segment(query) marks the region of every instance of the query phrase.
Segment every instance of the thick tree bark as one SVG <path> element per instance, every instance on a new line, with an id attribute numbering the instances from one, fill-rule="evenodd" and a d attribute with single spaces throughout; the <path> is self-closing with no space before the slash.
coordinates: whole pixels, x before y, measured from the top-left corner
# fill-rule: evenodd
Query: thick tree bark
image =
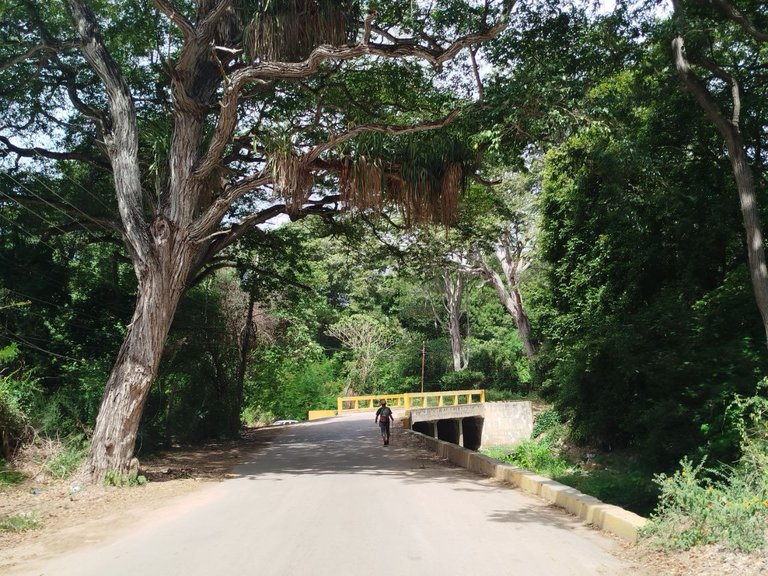
<path id="1" fill-rule="evenodd" d="M 686 86 L 725 141 L 737 188 L 746 236 L 746 245 L 750 272 L 756 303 L 761 316 L 768 346 L 768 270 L 754 179 L 739 128 L 740 101 L 739 88 L 736 79 L 710 63 L 707 68 L 723 80 L 730 84 L 733 104 L 733 113 L 730 119 L 726 117 L 702 80 L 694 73 L 684 53 L 684 39 L 678 36 L 672 41 L 673 55 L 678 74 Z M 679 9 L 678 3 L 674 4 Z"/>
<path id="2" fill-rule="evenodd" d="M 134 450 L 136 437 L 146 399 L 156 373 L 176 308 L 185 288 L 186 281 L 193 259 L 193 254 L 189 247 L 174 242 L 172 237 L 161 243 L 153 265 L 146 267 L 139 276 L 138 299 L 132 320 L 107 383 L 91 441 L 91 448 L 87 461 L 87 470 L 93 481 L 100 481 L 108 471 L 128 474 Z"/>

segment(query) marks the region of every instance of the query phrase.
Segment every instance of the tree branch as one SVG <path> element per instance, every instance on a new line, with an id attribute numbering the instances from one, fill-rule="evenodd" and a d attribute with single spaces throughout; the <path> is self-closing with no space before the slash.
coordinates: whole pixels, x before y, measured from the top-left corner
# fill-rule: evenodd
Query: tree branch
<path id="1" fill-rule="evenodd" d="M 186 41 L 193 40 L 196 34 L 195 29 L 191 22 L 173 6 L 169 0 L 152 0 L 152 2 L 158 10 L 164 14 L 178 27 Z"/>
<path id="2" fill-rule="evenodd" d="M 198 25 L 197 32 L 200 43 L 209 43 L 212 39 L 219 20 L 232 6 L 232 0 L 220 0 L 211 12 L 208 13 Z"/>
<path id="3" fill-rule="evenodd" d="M 304 156 L 304 162 L 310 163 L 317 159 L 322 153 L 356 136 L 365 132 L 373 132 L 384 133 L 392 135 L 399 135 L 431 130 L 442 128 L 452 123 L 459 116 L 459 110 L 454 110 L 441 120 L 424 122 L 416 125 L 408 126 L 400 126 L 377 124 L 366 124 L 360 125 L 343 134 L 331 137 L 327 142 L 316 146 Z"/>
<path id="4" fill-rule="evenodd" d="M 39 147 L 27 148 L 17 146 L 10 142 L 7 137 L 0 135 L 0 141 L 8 150 L 18 156 L 31 158 L 40 157 L 56 160 L 68 160 L 79 161 L 87 163 L 106 171 L 111 171 L 110 165 L 105 162 L 101 162 L 91 157 L 84 154 L 73 152 L 56 152 Z"/>
<path id="5" fill-rule="evenodd" d="M 228 79 L 228 84 L 221 99 L 219 119 L 208 151 L 195 170 L 195 178 L 205 179 L 217 165 L 223 151 L 230 140 L 236 123 L 238 105 L 244 86 L 255 82 L 262 83 L 269 80 L 282 79 L 300 79 L 315 74 L 326 60 L 345 61 L 364 56 L 377 56 L 388 58 L 417 57 L 438 66 L 451 59 L 463 49 L 495 37 L 508 26 L 508 16 L 515 1 L 509 3 L 501 17 L 496 24 L 484 32 L 466 35 L 456 40 L 443 50 L 438 50 L 404 41 L 396 41 L 392 44 L 363 43 L 352 46 L 338 46 L 324 45 L 316 47 L 304 61 L 295 63 L 283 62 L 265 62 L 253 65 L 234 71 Z"/>
<path id="6" fill-rule="evenodd" d="M 727 18 L 740 26 L 742 30 L 754 39 L 760 42 L 768 42 L 768 33 L 757 29 L 753 23 L 734 6 L 731 3 L 724 0 L 700 0 L 700 4 L 711 5 Z"/>
<path id="7" fill-rule="evenodd" d="M 245 178 L 239 182 L 227 187 L 223 195 L 216 199 L 206 211 L 195 222 L 191 232 L 191 238 L 196 239 L 201 238 L 217 226 L 229 208 L 235 201 L 248 192 L 268 184 L 272 181 L 272 177 L 260 173 L 255 175 Z"/>
<path id="8" fill-rule="evenodd" d="M 99 32 L 96 18 L 83 0 L 69 0 L 69 4 L 77 30 L 83 42 L 82 50 L 85 57 L 106 88 L 111 123 L 104 136 L 113 170 L 117 200 L 127 242 L 134 255 L 144 262 L 150 258 L 150 241 L 148 228 L 143 216 L 142 191 L 138 157 L 138 132 L 135 107 L 129 87 L 106 48 Z"/>
<path id="9" fill-rule="evenodd" d="M 41 52 L 47 52 L 56 53 L 68 49 L 81 47 L 81 41 L 71 41 L 54 44 L 48 44 L 46 43 L 38 45 L 32 47 L 24 53 L 10 58 L 0 63 L 0 70 L 5 70 L 29 59 Z"/>
<path id="10" fill-rule="evenodd" d="M 738 130 L 723 114 L 719 106 L 709 92 L 706 86 L 691 68 L 689 63 L 684 54 L 684 40 L 680 35 L 673 39 L 672 44 L 674 60 L 678 74 L 687 88 L 697 100 L 706 114 L 721 133 L 729 133 Z"/>

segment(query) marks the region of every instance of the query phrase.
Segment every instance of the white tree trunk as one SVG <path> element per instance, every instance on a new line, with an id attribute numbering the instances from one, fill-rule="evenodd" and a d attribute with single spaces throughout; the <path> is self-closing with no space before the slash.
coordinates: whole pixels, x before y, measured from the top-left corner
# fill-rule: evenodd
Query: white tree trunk
<path id="1" fill-rule="evenodd" d="M 463 273 L 459 272 L 452 275 L 449 271 L 443 270 L 443 299 L 448 318 L 448 327 L 451 343 L 453 367 L 454 371 L 459 371 L 468 367 L 468 353 L 464 344 L 461 329 L 462 302 L 463 298 L 465 283 L 465 279 Z"/>

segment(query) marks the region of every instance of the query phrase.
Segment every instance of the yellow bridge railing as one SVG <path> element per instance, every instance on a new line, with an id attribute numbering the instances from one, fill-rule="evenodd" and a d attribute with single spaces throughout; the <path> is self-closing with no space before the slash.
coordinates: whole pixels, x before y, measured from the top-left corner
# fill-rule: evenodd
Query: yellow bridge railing
<path id="1" fill-rule="evenodd" d="M 337 397 L 337 409 L 338 415 L 347 412 L 372 410 L 378 407 L 380 400 L 384 399 L 390 407 L 401 407 L 406 409 L 449 406 L 463 404 L 485 403 L 485 390 L 466 390 L 464 391 L 448 391 L 419 393 L 389 394 L 341 397 Z"/>

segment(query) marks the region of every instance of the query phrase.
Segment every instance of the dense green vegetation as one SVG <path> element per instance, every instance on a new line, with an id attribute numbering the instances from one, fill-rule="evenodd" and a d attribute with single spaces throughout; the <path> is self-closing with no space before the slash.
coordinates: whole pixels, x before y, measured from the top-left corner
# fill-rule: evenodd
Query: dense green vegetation
<path id="1" fill-rule="evenodd" d="M 484 388 L 490 399 L 535 398 L 548 403 L 531 441 L 499 456 L 645 514 L 660 502 L 650 533 L 675 547 L 719 540 L 746 551 L 763 545 L 755 527 L 764 524 L 768 498 L 765 432 L 766 321 L 761 319 L 759 267 L 745 244 L 766 201 L 766 9 L 757 1 L 738 4 L 752 28 L 699 2 L 676 2 L 676 14 L 659 14 L 651 5 L 620 2 L 611 14 L 595 14 L 577 2 L 543 1 L 517 4 L 503 34 L 471 45 L 480 68 L 467 57 L 433 70 L 383 57 L 339 62 L 300 82 L 285 78 L 248 87 L 258 98 L 242 119 L 258 117 L 221 159 L 221 177 L 245 177 L 249 161 L 275 182 L 228 207 L 180 291 L 141 416 L 136 445 L 138 457 L 164 446 L 238 434 L 240 427 L 305 416 L 309 409 L 334 408 L 337 395 Z M 7 465 L 23 443 L 46 437 L 61 442 L 48 473 L 65 476 L 83 461 L 106 387 L 137 318 L 132 316 L 146 276 L 117 216 L 113 180 L 92 117 L 104 105 L 96 77 L 82 70 L 68 87 L 85 98 L 50 115 L 45 105 L 66 93 L 57 74 L 28 76 L 18 57 L 34 44 L 36 24 L 16 29 L 30 15 L 22 2 L 1 2 L 0 103 L 8 112 L 0 129 L 0 484 L 20 480 Z M 145 215 L 158 216 L 166 206 L 171 134 L 170 79 L 153 60 L 130 69 L 127 80 L 141 103 L 138 122 Z M 384 28 L 435 31 L 437 41 L 465 33 L 500 12 L 437 1 L 433 13 L 420 13 L 412 2 L 390 2 L 376 14 Z M 124 23 L 116 1 L 100 2 L 108 45 L 120 64 L 142 60 L 159 38 L 178 48 L 181 41 L 158 13 Z M 756 198 L 745 202 L 745 183 L 733 177 L 734 148 L 714 113 L 684 89 L 669 46 L 684 36 L 687 56 L 715 105 L 737 126 Z M 311 179 L 291 162 L 312 147 L 331 141 L 339 153 L 313 158 Z M 52 35 L 66 37 L 67 9 L 58 4 L 42 19 Z M 266 206 L 279 206 L 279 225 L 237 226 Z M 436 129 L 398 133 L 397 129 L 442 118 L 453 109 L 465 111 Z M 34 62 L 61 72 L 84 61 L 67 53 L 73 63 L 53 58 Z M 191 212 L 202 213 L 230 188 L 211 184 L 209 203 Z M 140 481 L 114 470 L 106 478 L 115 485 Z M 280 187 L 290 182 L 305 192 L 304 204 Z M 352 138 L 333 139 L 352 126 L 368 126 Z M 31 148 L 34 135 L 51 144 L 48 152 Z M 200 138 L 207 144 L 216 124 L 209 118 Z M 213 244 L 227 233 L 238 237 L 226 245 Z"/>

